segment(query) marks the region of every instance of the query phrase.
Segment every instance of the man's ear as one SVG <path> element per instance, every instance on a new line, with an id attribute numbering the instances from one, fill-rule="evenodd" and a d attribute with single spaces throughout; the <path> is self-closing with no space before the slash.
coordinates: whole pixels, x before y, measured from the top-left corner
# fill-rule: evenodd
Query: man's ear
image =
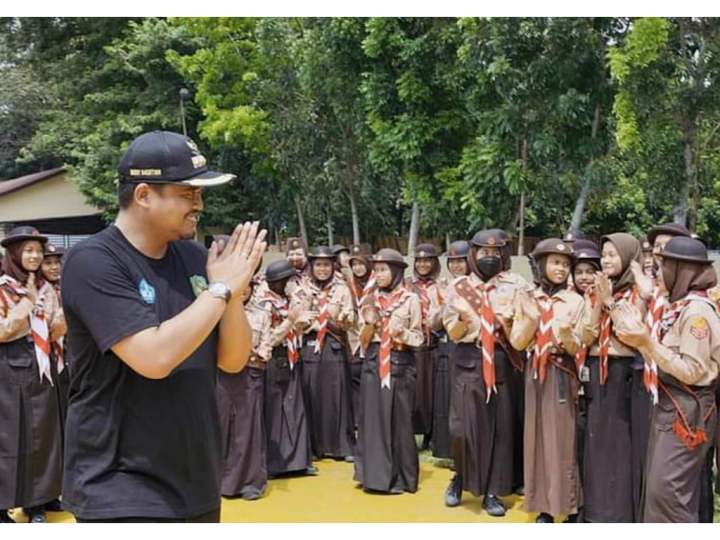
<path id="1" fill-rule="evenodd" d="M 135 187 L 134 196 L 133 195 L 134 200 L 139 206 L 147 208 L 149 205 L 152 190 L 150 186 L 146 183 L 140 183 Z"/>

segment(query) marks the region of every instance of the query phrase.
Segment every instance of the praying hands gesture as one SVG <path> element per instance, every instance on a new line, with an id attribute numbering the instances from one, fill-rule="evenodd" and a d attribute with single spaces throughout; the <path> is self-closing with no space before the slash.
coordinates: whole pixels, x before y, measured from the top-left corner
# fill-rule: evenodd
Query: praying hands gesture
<path id="1" fill-rule="evenodd" d="M 648 329 L 642 320 L 642 316 L 639 310 L 636 306 L 629 304 L 622 304 L 619 308 L 621 316 L 621 322 L 616 329 L 616 334 L 619 340 L 630 347 L 637 349 L 648 345 L 651 341 Z"/>

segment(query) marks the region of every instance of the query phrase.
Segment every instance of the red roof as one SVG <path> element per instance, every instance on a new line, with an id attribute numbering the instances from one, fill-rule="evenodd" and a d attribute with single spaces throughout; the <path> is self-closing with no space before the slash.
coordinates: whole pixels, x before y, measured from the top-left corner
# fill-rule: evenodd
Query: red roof
<path id="1" fill-rule="evenodd" d="M 0 197 L 43 181 L 62 173 L 66 170 L 63 168 L 50 169 L 52 170 L 43 171 L 9 180 L 0 181 Z"/>

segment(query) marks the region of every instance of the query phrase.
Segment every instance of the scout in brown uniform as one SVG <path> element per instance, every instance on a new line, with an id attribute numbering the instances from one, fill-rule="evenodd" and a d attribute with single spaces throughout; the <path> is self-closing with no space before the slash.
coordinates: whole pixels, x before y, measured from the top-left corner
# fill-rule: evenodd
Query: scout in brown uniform
<path id="1" fill-rule="evenodd" d="M 61 492 L 62 470 L 62 449 L 57 394 L 52 384 L 50 343 L 65 333 L 66 327 L 54 290 L 47 285 L 41 293 L 36 286 L 36 276 L 43 258 L 43 246 L 48 240 L 32 227 L 16 227 L 1 243 L 7 249 L 2 262 L 2 275 L 0 279 L 0 522 L 12 522 L 6 510 L 23 506 L 31 522 L 46 522 L 43 505 L 58 498 Z"/>
<path id="2" fill-rule="evenodd" d="M 449 423 L 451 387 L 450 371 L 451 367 L 451 358 L 454 348 L 454 343 L 449 339 L 442 320 L 442 313 L 446 306 L 445 299 L 449 296 L 448 288 L 451 282 L 447 282 L 444 287 L 438 289 L 438 294 L 431 297 L 431 306 L 429 318 L 431 328 L 437 332 L 439 343 L 433 378 L 434 383 L 433 394 L 433 419 L 431 448 L 433 457 L 448 459 L 452 457 Z M 470 272 L 467 259 L 471 247 L 467 241 L 457 241 L 450 244 L 447 254 L 447 267 L 453 279 L 463 276 L 467 276 Z"/>
<path id="3" fill-rule="evenodd" d="M 590 346 L 588 357 L 589 380 L 585 388 L 588 417 L 587 433 L 585 438 L 584 461 L 585 520 L 592 522 L 632 522 L 636 519 L 634 494 L 641 488 L 633 474 L 635 455 L 633 451 L 632 393 L 633 365 L 639 352 L 617 340 L 616 332 L 627 319 L 620 306 L 631 303 L 645 314 L 645 304 L 639 294 L 631 264 L 632 260 L 641 263 L 642 253 L 638 240 L 629 234 L 617 233 L 602 238 L 602 261 L 603 273 L 597 277 L 597 299 L 587 312 L 583 335 L 584 343 Z M 639 369 L 644 369 L 640 358 Z"/>
<path id="4" fill-rule="evenodd" d="M 221 494 L 225 497 L 240 497 L 246 500 L 256 500 L 264 493 L 267 485 L 266 440 L 264 421 L 264 372 L 272 351 L 269 313 L 249 304 L 258 282 L 254 279 L 244 293 L 243 302 L 247 318 L 252 330 L 252 351 L 246 367 L 238 373 L 219 372 L 218 377 L 217 398 L 223 438 L 225 460 L 223 469 L 222 488 Z"/>
<path id="5" fill-rule="evenodd" d="M 364 354 L 360 345 L 359 333 L 360 321 L 359 312 L 366 299 L 369 298 L 376 282 L 372 274 L 372 253 L 369 245 L 353 245 L 351 249 L 352 254 L 349 260 L 351 275 L 348 281 L 356 312 L 356 323 L 350 327 L 347 333 L 350 352 L 350 364 L 352 395 L 352 403 L 354 424 L 357 428 L 361 408 L 360 404 L 362 371 Z"/>
<path id="6" fill-rule="evenodd" d="M 577 241 L 574 248 L 572 270 L 571 274 L 574 282 L 574 290 L 583 297 L 586 309 L 590 309 L 598 300 L 595 291 L 596 279 L 601 270 L 601 254 L 596 244 L 590 241 Z M 575 365 L 580 384 L 578 393 L 576 438 L 577 442 L 577 459 L 581 482 L 583 485 L 584 461 L 584 449 L 587 426 L 587 405 L 585 397 L 585 383 L 589 382 L 589 371 L 587 367 L 587 360 L 589 348 L 584 342 L 575 357 Z M 584 516 L 581 508 L 576 522 L 584 522 Z"/>
<path id="7" fill-rule="evenodd" d="M 51 344 L 52 360 L 51 365 L 54 384 L 58 395 L 61 432 L 64 432 L 64 426 L 67 410 L 69 395 L 69 387 L 70 381 L 69 374 L 68 357 L 64 340 L 66 336 L 62 335 Z M 58 299 L 59 309 L 62 310 L 62 305 L 60 291 L 60 284 L 62 264 L 62 258 L 66 251 L 62 248 L 58 248 L 49 242 L 44 245 L 44 258 L 41 266 L 40 279 L 37 286 L 41 291 L 44 286 L 52 287 Z M 45 510 L 60 511 L 59 500 L 56 504 L 52 504 Z"/>
<path id="8" fill-rule="evenodd" d="M 297 271 L 302 272 L 306 272 L 308 265 L 308 261 L 307 256 L 308 252 L 306 244 L 302 238 L 294 237 L 288 239 L 286 249 L 286 258 Z"/>
<path id="9" fill-rule="evenodd" d="M 682 225 L 674 223 L 668 223 L 654 227 L 648 232 L 646 243 L 641 240 L 641 248 L 643 252 L 643 265 L 631 262 L 631 268 L 640 296 L 647 304 L 646 322 L 654 338 L 659 338 L 660 322 L 669 304 L 666 292 L 661 290 L 657 283 L 656 275 L 661 263 L 660 255 L 668 241 L 674 237 L 690 237 L 690 231 Z M 631 428 L 633 462 L 632 466 L 634 514 L 637 520 L 642 514 L 642 502 L 641 497 L 645 474 L 647 449 L 650 433 L 652 403 L 657 400 L 657 387 L 650 385 L 649 381 L 651 376 L 648 365 L 637 355 L 633 365 L 631 391 Z"/>
<path id="10" fill-rule="evenodd" d="M 265 427 L 267 435 L 267 474 L 272 477 L 288 473 L 317 474 L 317 469 L 312 463 L 312 453 L 300 371 L 299 336 L 295 324 L 301 312 L 309 307 L 307 302 L 290 309 L 289 282 L 297 276 L 297 271 L 287 260 L 270 263 L 265 272 L 267 288 L 263 296 L 257 298 L 257 308 L 265 311 L 270 317 L 270 328 L 265 327 L 265 331 L 269 333 L 272 350 L 265 372 Z M 261 343 L 267 339 L 261 337 Z"/>
<path id="11" fill-rule="evenodd" d="M 302 238 L 294 237 L 288 238 L 286 249 L 286 258 L 290 263 L 298 272 L 297 276 L 293 277 L 289 283 L 289 293 L 292 295 L 296 286 L 305 280 L 309 274 L 308 253 L 308 249 L 306 244 Z"/>
<path id="12" fill-rule="evenodd" d="M 438 299 L 439 292 L 445 285 L 444 280 L 439 279 L 441 269 L 437 249 L 431 244 L 421 244 L 415 247 L 414 256 L 414 274 L 406 279 L 406 286 L 420 298 L 423 320 L 423 331 L 425 338 L 423 344 L 414 350 L 416 374 L 416 382 L 415 411 L 413 417 L 413 425 L 415 433 L 423 435 L 422 449 L 428 449 L 430 445 L 433 416 L 433 380 L 434 368 L 438 353 L 438 335 L 430 325 L 431 307 L 431 302 Z"/>
<path id="13" fill-rule="evenodd" d="M 720 471 L 720 421 L 716 430 L 715 445 L 715 470 Z M 717 307 L 720 313 L 720 287 L 715 287 L 707 292 L 710 299 Z M 720 495 L 720 478 L 715 478 L 715 493 Z M 714 402 L 720 404 L 720 385 Z M 713 507 L 715 502 L 713 496 Z"/>
<path id="14" fill-rule="evenodd" d="M 511 494 L 517 486 L 515 450 L 518 436 L 516 401 L 519 397 L 513 384 L 508 384 L 514 370 L 522 371 L 522 355 L 508 343 L 507 337 L 512 325 L 512 311 L 518 291 L 530 289 L 528 284 L 517 275 L 502 271 L 503 263 L 501 249 L 506 242 L 498 232 L 482 231 L 473 236 L 468 262 L 472 272 L 469 276 L 456 278 L 448 289 L 452 293 L 447 299 L 448 308 L 443 313 L 443 322 L 450 338 L 456 345 L 451 373 L 453 381 L 449 423 L 456 474 L 445 494 L 445 505 L 458 506 L 464 489 L 476 496 L 484 495 L 483 507 L 494 517 L 504 516 L 507 510 L 499 497 Z"/>
<path id="15" fill-rule="evenodd" d="M 517 369 L 511 370 L 510 383 L 512 389 L 515 412 L 515 427 L 516 431 L 514 448 L 515 462 L 515 479 L 513 484 L 515 493 L 523 496 L 524 492 L 523 468 L 524 460 L 523 442 L 524 436 L 524 371 Z M 504 229 L 488 229 L 489 233 L 496 234 L 505 242 L 500 248 L 502 263 L 502 269 L 504 276 L 522 284 L 522 287 L 530 290 L 534 287 L 517 273 L 512 272 L 511 237 Z M 531 259 L 530 253 L 527 259 Z"/>
<path id="16" fill-rule="evenodd" d="M 578 294 L 584 295 L 594 287 L 596 282 L 596 278 L 601 269 L 601 254 L 597 246 L 588 240 L 582 243 L 578 242 L 579 245 L 573 247 L 573 256 L 572 275 L 575 289 Z"/>
<path id="17" fill-rule="evenodd" d="M 67 349 L 65 342 L 65 334 L 58 336 L 56 340 L 51 343 L 51 366 L 53 383 L 55 387 L 58 399 L 59 421 L 63 443 L 65 439 L 64 435 L 68 404 L 70 382 Z M 65 248 L 58 248 L 49 242 L 44 245 L 44 257 L 41 267 L 40 278 L 38 282 L 38 288 L 42 296 L 44 287 L 51 287 L 55 293 L 58 300 L 59 314 L 62 314 L 62 305 L 60 287 L 62 264 L 62 258 L 65 253 Z M 56 499 L 45 505 L 45 511 L 62 512 L 60 500 Z"/>
<path id="18" fill-rule="evenodd" d="M 355 463 L 354 479 L 367 491 L 397 494 L 418 491 L 419 461 L 412 426 L 412 417 L 416 384 L 415 379 L 414 358 L 410 348 L 419 346 L 423 342 L 421 306 L 418 297 L 403 285 L 404 270 L 407 266 L 401 254 L 394 249 L 381 249 L 374 258 L 374 271 L 377 281 L 377 288 L 361 311 L 360 340 L 366 350 L 363 368 L 361 407 Z"/>
<path id="19" fill-rule="evenodd" d="M 304 312 L 296 322 L 305 337 L 301 354 L 303 390 L 309 422 L 313 453 L 318 458 L 328 457 L 338 459 L 352 457 L 355 440 L 352 412 L 350 375 L 346 332 L 354 324 L 356 315 L 350 291 L 346 283 L 334 276 L 335 257 L 330 248 L 318 246 L 310 256 L 310 278 L 295 290 L 292 302 L 293 308 L 309 298 L 312 308 Z"/>
<path id="20" fill-rule="evenodd" d="M 646 236 L 640 238 L 640 241 L 643 254 L 643 261 L 642 265 L 644 274 L 650 278 L 654 278 L 655 274 L 654 270 L 654 266 L 653 247 Z"/>
<path id="21" fill-rule="evenodd" d="M 336 256 L 335 269 L 338 277 L 346 281 L 346 282 L 350 279 L 351 273 L 349 261 L 350 257 L 350 249 L 341 244 L 337 244 L 331 247 L 332 253 Z"/>
<path id="22" fill-rule="evenodd" d="M 661 255 L 662 261 L 658 276 L 662 288 L 668 291 L 671 304 L 663 317 L 661 341 L 652 340 L 639 313 L 627 310 L 634 322 L 618 332 L 619 338 L 641 351 L 646 361 L 657 366 L 657 383 L 660 389 L 659 402 L 653 409 L 651 434 L 648 452 L 647 475 L 644 493 L 643 522 L 697 522 L 700 496 L 700 477 L 705 455 L 711 444 L 716 426 L 717 409 L 713 398 L 720 368 L 720 317 L 706 291 L 717 284 L 717 277 L 704 245 L 695 239 L 680 237 L 671 239 L 666 245 Z"/>
<path id="23" fill-rule="evenodd" d="M 525 372 L 525 410 L 524 435 L 525 511 L 539 513 L 536 523 L 551 523 L 558 514 L 570 516 L 568 521 L 573 521 L 582 503 L 582 496 L 576 449 L 576 407 L 579 388 L 574 358 L 582 346 L 582 321 L 585 305 L 581 296 L 569 289 L 567 283 L 572 263 L 571 248 L 557 237 L 541 241 L 532 253 L 537 264 L 541 286 L 534 291 L 534 305 L 523 295 L 519 294 L 511 340 L 518 348 L 523 347 L 531 351 L 531 362 Z"/>

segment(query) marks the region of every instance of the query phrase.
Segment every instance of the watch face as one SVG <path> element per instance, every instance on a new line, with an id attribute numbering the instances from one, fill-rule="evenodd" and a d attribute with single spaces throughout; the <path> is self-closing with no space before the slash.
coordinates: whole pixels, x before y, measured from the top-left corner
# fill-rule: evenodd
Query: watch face
<path id="1" fill-rule="evenodd" d="M 209 285 L 209 290 L 213 296 L 223 297 L 228 298 L 231 296 L 231 290 L 225 285 L 221 283 L 213 283 Z"/>

